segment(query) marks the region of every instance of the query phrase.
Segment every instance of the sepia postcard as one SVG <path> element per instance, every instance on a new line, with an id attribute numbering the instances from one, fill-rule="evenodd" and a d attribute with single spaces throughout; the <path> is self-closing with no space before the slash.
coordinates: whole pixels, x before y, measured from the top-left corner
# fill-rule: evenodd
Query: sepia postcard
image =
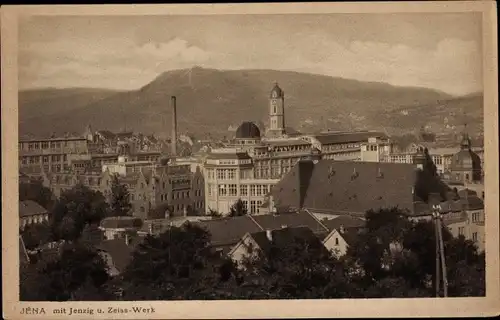
<path id="1" fill-rule="evenodd" d="M 496 3 L 492 1 L 387 2 L 27 6 L 1 7 L 2 151 L 2 248 L 3 316 L 7 319 L 209 319 L 466 316 L 491 316 L 500 314 L 498 104 L 497 26 Z"/>

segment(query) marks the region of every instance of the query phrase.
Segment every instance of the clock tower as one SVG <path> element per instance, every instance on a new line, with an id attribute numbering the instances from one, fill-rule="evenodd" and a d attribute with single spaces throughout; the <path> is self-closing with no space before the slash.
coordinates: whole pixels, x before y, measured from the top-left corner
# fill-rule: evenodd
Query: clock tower
<path id="1" fill-rule="evenodd" d="M 267 137 L 281 137 L 285 135 L 285 123 L 284 100 L 284 92 L 279 86 L 276 81 L 273 88 L 271 91 L 269 101 L 269 127 L 267 131 Z"/>

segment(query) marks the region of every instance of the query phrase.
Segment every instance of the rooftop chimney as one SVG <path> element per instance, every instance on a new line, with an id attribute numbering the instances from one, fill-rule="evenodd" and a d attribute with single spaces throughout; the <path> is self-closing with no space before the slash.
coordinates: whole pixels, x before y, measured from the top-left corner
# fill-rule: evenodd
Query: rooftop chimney
<path id="1" fill-rule="evenodd" d="M 266 235 L 267 239 L 271 242 L 273 241 L 272 232 L 272 230 L 266 230 Z"/>
<path id="2" fill-rule="evenodd" d="M 176 97 L 172 95 L 171 99 L 172 117 L 172 124 L 171 145 L 171 152 L 173 157 L 177 157 L 177 123 L 176 102 Z"/>

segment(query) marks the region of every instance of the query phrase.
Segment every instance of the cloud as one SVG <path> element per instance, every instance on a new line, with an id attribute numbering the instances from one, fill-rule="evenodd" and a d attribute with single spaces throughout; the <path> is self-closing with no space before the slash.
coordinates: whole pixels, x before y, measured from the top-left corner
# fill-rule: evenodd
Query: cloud
<path id="1" fill-rule="evenodd" d="M 24 88 L 36 86 L 54 86 L 58 87 L 68 85 L 82 86 L 86 84 L 124 89 L 135 89 L 152 80 L 158 73 L 158 65 L 168 69 L 183 66 L 188 66 L 206 61 L 210 58 L 210 53 L 198 47 L 190 45 L 187 41 L 177 38 L 167 42 L 149 42 L 139 46 L 129 39 L 121 38 L 89 41 L 85 39 L 77 39 L 73 38 L 54 41 L 50 43 L 34 42 L 26 43 L 20 46 L 20 57 L 19 61 L 20 73 L 20 87 Z M 114 77 L 115 81 L 106 80 Z"/>
<path id="2" fill-rule="evenodd" d="M 144 85 L 163 71 L 196 65 L 222 69 L 265 68 L 270 69 L 302 71 L 367 81 L 379 81 L 402 86 L 415 86 L 432 88 L 455 94 L 463 94 L 482 90 L 481 69 L 481 49 L 475 41 L 452 38 L 443 38 L 432 46 L 419 47 L 400 43 L 388 43 L 374 40 L 366 41 L 354 40 L 340 43 L 332 33 L 319 31 L 309 32 L 304 31 L 297 37 L 284 37 L 270 30 L 264 34 L 257 28 L 245 36 L 232 34 L 230 30 L 220 30 L 220 34 L 203 37 L 203 45 L 195 45 L 186 38 L 175 37 L 162 41 L 143 41 L 139 45 L 130 38 L 120 37 L 65 37 L 48 42 L 20 42 L 20 87 L 80 85 L 86 84 L 125 89 L 135 89 Z"/>

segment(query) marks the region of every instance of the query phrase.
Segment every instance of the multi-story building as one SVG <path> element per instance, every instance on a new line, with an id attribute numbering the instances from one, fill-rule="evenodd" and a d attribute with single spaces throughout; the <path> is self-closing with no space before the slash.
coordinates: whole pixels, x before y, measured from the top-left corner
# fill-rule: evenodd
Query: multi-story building
<path id="1" fill-rule="evenodd" d="M 221 148 L 212 150 L 206 157 L 199 159 L 204 170 L 205 176 L 206 210 L 213 209 L 223 213 L 227 213 L 232 204 L 240 197 L 252 214 L 258 213 L 266 195 L 270 192 L 272 186 L 278 182 L 281 177 L 290 172 L 298 161 L 306 159 L 331 159 L 351 161 L 360 161 L 362 144 L 372 138 L 387 141 L 386 135 L 376 132 L 363 131 L 357 132 L 328 132 L 312 135 L 300 135 L 293 133 L 288 134 L 285 123 L 285 105 L 284 92 L 276 82 L 271 91 L 269 99 L 269 120 L 270 126 L 262 137 L 259 127 L 255 123 L 249 122 L 244 122 L 237 128 L 234 139 Z"/>
<path id="2" fill-rule="evenodd" d="M 279 181 L 278 179 L 260 178 L 255 177 L 253 160 L 247 152 L 238 151 L 237 149 L 222 149 L 218 150 L 214 150 L 206 157 L 204 165 L 205 186 L 206 208 L 208 210 L 212 209 L 224 214 L 229 213 L 231 207 L 238 199 L 242 200 L 249 213 L 259 213 L 259 209 L 264 201 L 265 196 L 269 193 L 273 185 Z"/>
<path id="3" fill-rule="evenodd" d="M 22 171 L 28 174 L 40 175 L 43 172 L 61 172 L 69 169 L 71 165 L 70 155 L 77 154 L 88 154 L 89 152 L 87 139 L 83 137 L 63 137 L 59 138 L 35 139 L 21 139 L 19 142 L 19 166 Z"/>

